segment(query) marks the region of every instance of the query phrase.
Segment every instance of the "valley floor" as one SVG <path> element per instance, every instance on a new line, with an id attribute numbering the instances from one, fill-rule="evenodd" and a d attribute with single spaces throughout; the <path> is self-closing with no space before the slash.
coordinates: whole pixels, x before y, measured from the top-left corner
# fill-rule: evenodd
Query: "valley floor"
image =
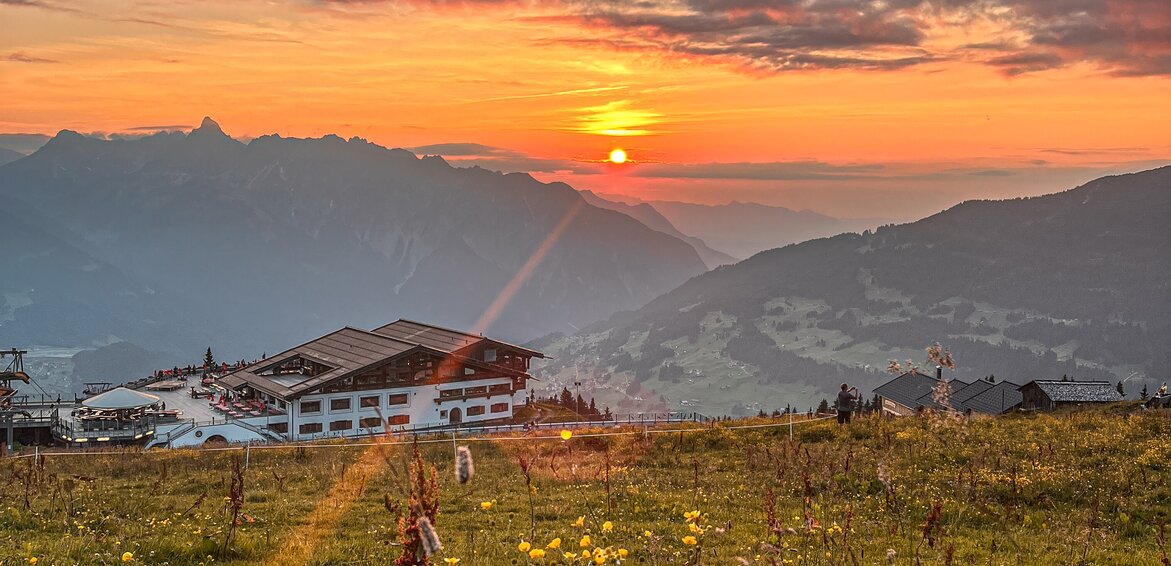
<path id="1" fill-rule="evenodd" d="M 831 421 L 797 423 L 791 440 L 787 424 L 759 418 L 673 432 L 632 430 L 628 434 L 592 436 L 577 430 L 571 439 L 504 436 L 466 442 L 475 457 L 475 477 L 465 486 L 455 481 L 451 441 L 420 444 L 423 459 L 437 468 L 440 502 L 436 528 L 444 546 L 434 562 L 459 558 L 461 564 L 585 563 L 581 552 L 602 548 L 605 563 L 654 564 L 980 564 L 1156 564 L 1166 559 L 1162 525 L 1171 520 L 1171 417 L 1165 412 L 1138 413 L 1131 404 L 1084 412 L 969 420 L 932 416 L 899 419 L 863 418 L 841 429 Z M 397 514 L 404 509 L 410 444 L 371 441 L 365 446 L 341 445 L 284 446 L 250 451 L 238 528 L 226 551 L 233 458 L 243 458 L 243 450 L 191 450 L 105 455 L 56 455 L 0 461 L 0 564 L 108 564 L 130 562 L 148 564 L 385 564 L 399 557 Z M 530 555 L 517 550 L 523 542 L 546 553 Z M 519 462 L 531 462 L 527 480 Z"/>

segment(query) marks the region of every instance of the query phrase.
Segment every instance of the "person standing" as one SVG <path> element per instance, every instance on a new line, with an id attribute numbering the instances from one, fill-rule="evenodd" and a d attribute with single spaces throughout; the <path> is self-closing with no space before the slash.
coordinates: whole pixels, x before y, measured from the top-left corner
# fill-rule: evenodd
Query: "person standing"
<path id="1" fill-rule="evenodd" d="M 837 397 L 838 425 L 849 424 L 851 421 L 851 416 L 855 403 L 859 397 L 857 393 L 857 388 L 848 386 L 847 384 L 843 383 Z"/>

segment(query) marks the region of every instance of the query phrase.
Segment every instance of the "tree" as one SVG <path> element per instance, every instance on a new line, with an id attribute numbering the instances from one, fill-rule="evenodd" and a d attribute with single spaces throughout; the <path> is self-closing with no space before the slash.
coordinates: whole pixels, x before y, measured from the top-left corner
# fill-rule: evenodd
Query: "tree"
<path id="1" fill-rule="evenodd" d="M 827 400 L 823 398 L 817 408 L 817 412 L 820 414 L 829 412 L 829 405 Z"/>
<path id="2" fill-rule="evenodd" d="M 607 405 L 604 409 L 603 417 L 605 421 L 613 420 L 614 416 L 611 410 Z"/>
<path id="3" fill-rule="evenodd" d="M 204 366 L 210 371 L 213 366 L 215 366 L 215 359 L 212 352 L 210 345 L 205 352 L 204 361 Z"/>
<path id="4" fill-rule="evenodd" d="M 595 400 L 592 396 L 589 403 L 589 415 L 596 416 L 600 415 L 595 403 Z"/>
<path id="5" fill-rule="evenodd" d="M 1142 401 L 1146 401 L 1148 399 L 1149 395 L 1147 387 L 1147 386 L 1144 382 L 1144 384 L 1141 390 L 1140 397 Z"/>
<path id="6" fill-rule="evenodd" d="M 574 401 L 573 396 L 571 392 L 569 392 L 567 388 L 563 388 L 563 390 L 560 395 L 560 405 L 568 409 L 572 409 L 574 405 Z"/>
<path id="7" fill-rule="evenodd" d="M 1121 396 L 1125 397 L 1125 393 L 1123 383 L 1122 381 L 1119 381 L 1116 386 L 1116 389 Z"/>

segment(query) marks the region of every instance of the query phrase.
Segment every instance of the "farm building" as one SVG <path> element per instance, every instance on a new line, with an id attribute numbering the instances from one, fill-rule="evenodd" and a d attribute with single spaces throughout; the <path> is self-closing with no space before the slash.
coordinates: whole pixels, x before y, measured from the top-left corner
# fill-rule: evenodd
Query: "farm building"
<path id="1" fill-rule="evenodd" d="M 1122 396 L 1111 382 L 1103 381 L 1073 381 L 1051 380 L 1033 380 L 1019 388 L 1023 398 L 1022 407 L 1027 409 L 1053 410 L 1061 407 L 1113 402 L 1122 400 Z"/>
<path id="2" fill-rule="evenodd" d="M 232 391 L 233 400 L 248 407 L 260 406 L 278 409 L 263 424 L 269 431 L 292 441 L 330 437 L 363 435 L 389 428 L 407 430 L 465 423 L 512 419 L 514 407 L 524 401 L 530 359 L 544 357 L 542 353 L 477 335 L 407 320 L 400 320 L 371 331 L 347 327 L 251 365 L 223 377 L 217 384 Z"/>
<path id="3" fill-rule="evenodd" d="M 916 371 L 904 373 L 875 389 L 883 413 L 894 415 L 910 415 L 926 409 L 955 411 L 995 415 L 1005 413 L 1020 408 L 1022 397 L 1018 384 L 1004 381 L 996 383 L 981 379 L 970 383 L 955 379 L 948 381 L 950 392 L 946 399 L 936 399 L 936 389 L 943 380 L 941 368 L 937 368 L 935 377 Z"/>

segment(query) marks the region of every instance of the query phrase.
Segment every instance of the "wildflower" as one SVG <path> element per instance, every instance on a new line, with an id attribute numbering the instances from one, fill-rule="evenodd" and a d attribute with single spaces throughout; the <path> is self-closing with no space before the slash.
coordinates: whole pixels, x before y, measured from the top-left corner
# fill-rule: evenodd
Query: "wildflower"
<path id="1" fill-rule="evenodd" d="M 526 541 L 521 541 L 517 547 L 519 552 L 524 553 L 528 553 L 531 548 L 531 544 Z"/>
<path id="2" fill-rule="evenodd" d="M 701 514 L 698 510 L 693 511 L 684 512 L 684 518 L 689 522 L 695 522 L 700 518 Z"/>
<path id="3" fill-rule="evenodd" d="M 594 557 L 594 562 L 599 565 L 604 564 L 606 561 L 606 556 L 604 555 L 598 555 Z"/>
<path id="4" fill-rule="evenodd" d="M 577 554 L 570 552 L 564 552 L 563 555 L 566 560 L 573 560 L 577 558 Z"/>
<path id="5" fill-rule="evenodd" d="M 702 529 L 699 527 L 694 523 L 688 523 L 689 530 L 693 533 L 697 535 L 702 534 Z"/>
<path id="6" fill-rule="evenodd" d="M 33 565 L 37 564 L 38 560 L 38 558 L 36 557 L 30 557 L 28 561 L 30 565 L 31 564 Z"/>
<path id="7" fill-rule="evenodd" d="M 122 554 L 121 558 L 122 562 L 128 562 L 126 563 L 133 561 L 134 557 L 133 553 L 132 553 L 128 551 Z"/>
<path id="8" fill-rule="evenodd" d="M 563 430 L 560 432 L 560 436 L 563 441 L 567 441 L 571 439 L 573 434 L 571 431 L 567 430 Z"/>
<path id="9" fill-rule="evenodd" d="M 422 546 L 424 553 L 427 557 L 437 554 L 442 547 L 441 542 L 433 526 L 427 517 L 420 517 L 417 522 L 417 527 L 421 538 Z"/>
<path id="10" fill-rule="evenodd" d="M 624 558 L 625 558 L 629 555 L 629 551 L 627 549 L 623 548 L 619 548 L 617 552 L 619 557 Z"/>
<path id="11" fill-rule="evenodd" d="M 546 554 L 544 550 L 538 548 L 534 548 L 528 552 L 529 559 L 539 559 L 544 558 Z"/>
<path id="12" fill-rule="evenodd" d="M 582 550 L 581 555 L 582 558 L 588 559 L 592 556 L 589 550 Z"/>
<path id="13" fill-rule="evenodd" d="M 686 545 L 692 546 L 697 544 L 697 540 L 695 536 L 687 535 L 689 536 L 682 537 L 682 542 Z"/>
<path id="14" fill-rule="evenodd" d="M 494 501 L 484 501 L 480 503 L 480 508 L 485 511 L 489 510 L 493 507 Z"/>
<path id="15" fill-rule="evenodd" d="M 591 537 L 587 534 L 582 537 L 579 542 L 579 546 L 582 548 L 588 548 L 591 544 Z"/>
<path id="16" fill-rule="evenodd" d="M 571 526 L 578 527 L 580 527 L 584 526 L 585 517 L 583 516 L 579 516 L 572 524 Z"/>
<path id="17" fill-rule="evenodd" d="M 603 533 L 604 532 L 612 532 L 613 530 L 613 523 L 610 521 L 605 521 L 602 526 Z"/>
<path id="18" fill-rule="evenodd" d="M 447 564 L 452 565 L 456 564 L 460 562 L 460 558 L 452 557 L 447 557 L 449 558 L 444 558 L 444 562 Z"/>
<path id="19" fill-rule="evenodd" d="M 470 480 L 474 473 L 474 462 L 469 448 L 465 446 L 459 446 L 456 452 L 456 464 L 455 471 L 457 479 L 460 484 L 466 484 Z"/>
<path id="20" fill-rule="evenodd" d="M 648 530 L 645 530 L 643 534 L 643 536 L 649 538 L 652 536 L 652 532 Z"/>
<path id="21" fill-rule="evenodd" d="M 549 542 L 546 548 L 551 549 L 559 549 L 561 545 L 561 538 L 556 538 Z"/>

